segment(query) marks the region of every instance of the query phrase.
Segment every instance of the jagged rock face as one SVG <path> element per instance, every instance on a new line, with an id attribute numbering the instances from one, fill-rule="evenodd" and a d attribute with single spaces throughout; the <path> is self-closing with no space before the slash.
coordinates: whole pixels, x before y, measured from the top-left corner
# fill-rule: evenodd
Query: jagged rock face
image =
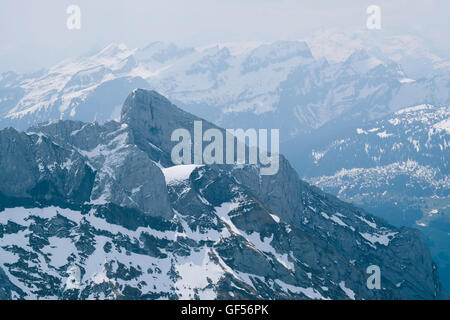
<path id="1" fill-rule="evenodd" d="M 172 216 L 163 174 L 156 163 L 143 151 L 133 143 L 133 133 L 128 125 L 115 122 L 110 122 L 101 126 L 97 124 L 84 124 L 80 122 L 64 121 L 47 124 L 31 129 L 53 137 L 60 143 L 75 150 L 84 157 L 89 164 L 95 171 L 95 181 L 90 197 L 90 203 L 97 204 L 113 203 L 121 206 L 138 209 L 149 215 L 168 218 Z"/>
<path id="2" fill-rule="evenodd" d="M 310 186 L 298 179 L 296 174 L 286 160 L 282 159 L 279 174 L 272 176 L 262 176 L 259 182 L 251 178 L 249 171 L 254 171 L 252 167 L 232 170 L 232 174 L 239 181 L 246 181 L 245 185 L 250 188 L 251 192 L 271 211 L 277 213 L 281 219 L 300 229 L 313 234 L 329 244 L 349 261 L 355 260 L 355 268 L 360 262 L 362 270 L 365 264 L 386 265 L 396 264 L 395 268 L 401 270 L 406 268 L 406 261 L 410 258 L 406 252 L 411 248 L 426 247 L 421 233 L 416 230 L 403 229 L 402 233 L 393 230 L 382 220 L 372 216 L 315 188 Z M 406 281 L 412 283 L 417 283 L 404 291 L 409 291 L 406 295 L 414 295 L 414 285 L 425 287 L 432 290 L 433 286 L 429 280 L 438 278 L 436 273 L 419 285 L 414 275 Z M 428 252 L 414 262 L 415 268 L 436 269 Z M 355 250 L 359 245 L 367 248 L 355 259 Z M 393 276 L 391 282 L 398 280 L 397 276 Z M 377 244 L 385 244 L 389 245 L 373 246 Z M 391 244 L 391 239 L 395 244 Z M 423 251 L 419 250 L 415 254 Z"/>
<path id="3" fill-rule="evenodd" d="M 42 203 L 58 202 L 79 203 L 89 200 L 89 195 L 92 188 L 94 175 L 91 169 L 86 163 L 80 154 L 74 150 L 65 148 L 56 144 L 46 137 L 39 134 L 31 134 L 20 133 L 13 129 L 6 129 L 0 133 L 0 164 L 2 168 L 0 172 L 0 194 L 10 201 L 36 201 Z"/>
<path id="4" fill-rule="evenodd" d="M 450 249 L 448 235 L 450 231 L 450 178 L 449 174 L 450 106 L 419 105 L 402 109 L 384 118 L 366 123 L 361 123 L 327 139 L 318 146 L 304 150 L 297 167 L 307 177 L 309 182 L 345 201 L 353 203 L 385 219 L 391 224 L 418 228 L 423 231 L 432 250 L 432 255 L 439 267 L 441 279 L 446 288 L 450 288 Z"/>
<path id="5" fill-rule="evenodd" d="M 121 116 L 121 122 L 129 125 L 134 135 L 136 144 L 154 156 L 160 156 L 161 162 L 165 165 L 170 165 L 171 161 L 169 157 L 160 150 L 170 150 L 172 144 L 170 140 L 171 134 L 175 129 L 179 128 L 181 124 L 177 124 L 176 121 L 182 121 L 186 124 L 182 127 L 191 127 L 193 122 L 193 117 L 183 112 L 176 108 L 164 97 L 154 92 L 150 92 L 142 90 L 135 90 L 125 101 Z M 157 149 L 153 146 L 159 146 Z"/>
<path id="6" fill-rule="evenodd" d="M 153 91 L 136 90 L 129 96 L 123 110 L 121 122 L 109 122 L 103 125 L 66 121 L 45 124 L 30 130 L 35 133 L 0 132 L 2 146 L 18 135 L 25 140 L 39 137 L 79 157 L 95 174 L 88 201 L 69 208 L 66 202 L 52 203 L 53 197 L 46 204 L 8 205 L 0 214 L 0 298 L 137 299 L 214 299 L 434 299 L 447 297 L 440 285 L 436 268 L 420 234 L 410 229 L 398 229 L 301 181 L 285 159 L 281 157 L 279 173 L 273 176 L 260 176 L 258 166 L 234 165 L 198 165 L 164 166 L 162 159 L 170 154 L 170 130 L 182 124 L 191 127 L 196 118 L 181 111 Z M 374 264 L 381 268 L 381 290 L 368 290 L 366 268 Z M 159 153 L 155 156 L 142 145 L 149 142 Z M 10 165 L 0 172 L 4 177 L 14 172 Z M 80 278 L 76 279 L 72 270 L 78 267 Z M 30 157 L 31 163 L 38 161 L 35 157 Z"/>
<path id="7" fill-rule="evenodd" d="M 249 166 L 233 168 L 232 172 L 238 181 L 245 181 L 246 187 L 274 212 L 275 212 L 285 221 L 289 223 L 299 223 L 301 218 L 297 213 L 303 211 L 304 205 L 299 198 L 307 185 L 299 179 L 298 176 L 284 157 L 280 156 L 278 173 L 274 175 L 262 176 L 258 175 L 258 168 Z"/>
<path id="8" fill-rule="evenodd" d="M 160 161 L 162 165 L 167 166 L 173 165 L 170 154 L 173 147 L 177 142 L 171 141 L 171 136 L 173 131 L 180 128 L 188 130 L 193 138 L 194 136 L 194 121 L 200 119 L 178 108 L 163 96 L 154 91 L 136 89 L 129 95 L 124 104 L 121 116 L 121 122 L 128 125 L 133 134 L 134 141 L 139 148 L 145 151 L 156 161 Z M 206 121 L 202 121 L 203 131 L 212 128 L 219 128 L 214 125 Z"/>

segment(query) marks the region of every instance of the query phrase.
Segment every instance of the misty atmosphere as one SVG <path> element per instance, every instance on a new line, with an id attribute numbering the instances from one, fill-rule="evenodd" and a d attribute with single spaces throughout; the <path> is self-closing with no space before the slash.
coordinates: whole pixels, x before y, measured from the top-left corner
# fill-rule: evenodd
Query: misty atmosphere
<path id="1" fill-rule="evenodd" d="M 0 300 L 115 300 L 310 300 L 448 300 L 450 289 L 450 42 L 445 32 L 450 29 L 450 4 L 447 0 L 350 1 L 238 0 L 150 1 L 2 1 L 0 18 Z"/>

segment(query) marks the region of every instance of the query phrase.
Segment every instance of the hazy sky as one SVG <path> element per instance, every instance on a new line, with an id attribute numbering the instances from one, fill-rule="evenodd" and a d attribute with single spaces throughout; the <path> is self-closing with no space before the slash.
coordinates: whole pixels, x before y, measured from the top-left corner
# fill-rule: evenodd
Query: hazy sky
<path id="1" fill-rule="evenodd" d="M 450 0 L 311 0 L 307 1 L 299 0 L 139 0 L 41 0 L 37 1 L 25 0 L 1 0 L 0 9 L 0 72 L 11 70 L 19 72 L 27 72 L 46 67 L 65 58 L 74 57 L 91 50 L 100 48 L 111 42 L 122 42 L 131 47 L 141 47 L 155 40 L 172 41 L 186 45 L 205 45 L 220 41 L 300 39 L 309 35 L 312 31 L 322 28 L 361 28 L 365 26 L 367 17 L 366 8 L 372 4 L 381 6 L 382 32 L 395 32 L 399 29 L 415 31 L 433 42 L 440 48 L 450 51 L 450 41 L 447 34 L 450 29 Z M 66 26 L 67 15 L 66 10 L 71 3 L 81 7 L 81 30 L 68 30 Z"/>

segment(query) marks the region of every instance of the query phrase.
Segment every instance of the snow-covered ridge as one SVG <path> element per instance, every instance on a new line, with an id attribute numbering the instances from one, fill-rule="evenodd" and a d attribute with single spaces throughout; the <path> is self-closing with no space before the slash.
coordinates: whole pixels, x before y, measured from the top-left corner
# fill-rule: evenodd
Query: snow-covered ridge
<path id="1" fill-rule="evenodd" d="M 444 156 L 449 145 L 449 132 L 450 106 L 437 107 L 426 104 L 402 109 L 379 120 L 373 121 L 364 127 L 356 127 L 354 133 L 339 137 L 321 149 L 313 149 L 310 154 L 314 164 L 319 165 L 328 162 L 331 155 L 342 157 L 348 157 L 358 150 L 358 163 L 369 161 L 374 166 L 384 166 L 396 162 L 414 161 L 418 156 L 420 165 L 426 166 L 433 161 L 432 167 L 441 162 L 441 166 L 448 166 Z M 353 168 L 358 168 L 359 164 L 355 162 Z M 346 169 L 352 169 L 347 164 Z"/>
<path id="2" fill-rule="evenodd" d="M 14 251 L 15 247 L 37 254 L 38 258 L 32 262 L 35 271 L 29 274 L 39 279 L 45 274 L 59 280 L 63 291 L 73 289 L 66 275 L 68 269 L 75 266 L 84 270 L 80 284 L 75 288 L 81 291 L 86 290 L 96 285 L 109 285 L 114 288 L 112 296 L 97 295 L 94 290 L 87 298 L 92 299 L 104 299 L 117 298 L 122 295 L 121 288 L 133 283 L 140 283 L 140 289 L 145 292 L 152 291 L 163 296 L 174 294 L 179 295 L 180 299 L 192 299 L 195 290 L 201 299 L 213 299 L 217 296 L 208 286 L 210 280 L 217 282 L 224 274 L 223 268 L 211 261 L 208 254 L 209 250 L 205 248 L 186 257 L 174 256 L 163 258 L 152 257 L 146 254 L 126 253 L 117 246 L 112 246 L 110 250 L 104 250 L 116 238 L 124 237 L 132 241 L 139 241 L 143 235 L 166 239 L 174 240 L 178 237 L 187 237 L 187 234 L 171 232 L 162 233 L 150 228 L 140 228 L 135 231 L 128 230 L 120 226 L 108 223 L 97 216 L 94 210 L 85 215 L 80 212 L 54 207 L 39 209 L 29 209 L 21 208 L 7 209 L 0 213 L 0 226 L 13 223 L 28 228 L 36 223 L 36 219 L 43 219 L 49 221 L 56 219 L 64 219 L 66 225 L 71 224 L 69 228 L 71 234 L 66 237 L 56 236 L 49 238 L 49 242 L 39 253 L 29 244 L 30 230 L 13 233 L 3 236 L 0 248 L 1 258 L 0 265 L 6 272 L 10 280 L 25 294 L 24 298 L 33 299 L 39 298 L 39 281 L 29 282 L 9 272 L 5 264 L 16 264 L 22 256 Z M 77 228 L 83 225 L 94 229 L 92 243 L 95 247 L 92 253 L 86 255 L 78 245 Z M 135 272 L 135 278 L 132 282 L 108 278 L 108 274 L 115 271 L 119 272 L 125 266 L 131 270 L 141 270 L 146 272 Z M 177 263 L 176 269 L 179 274 L 179 278 L 176 282 L 168 276 L 172 264 L 171 259 L 176 259 Z M 46 296 L 47 299 L 59 297 Z"/>
<path id="3" fill-rule="evenodd" d="M 26 229 L 2 235 L 0 265 L 18 292 L 12 292 L 14 296 L 29 299 L 58 299 L 58 296 L 43 296 L 39 293 L 41 281 L 45 281 L 45 277 L 52 277 L 54 283 L 60 283 L 60 291 L 69 293 L 73 290 L 90 293 L 83 298 L 94 299 L 116 299 L 123 295 L 123 291 L 128 285 L 139 284 L 141 292 L 153 292 L 162 298 L 177 295 L 179 299 L 192 299 L 196 296 L 201 299 L 217 299 L 217 294 L 211 285 L 216 285 L 227 273 L 251 287 L 255 286 L 253 280 L 259 276 L 233 270 L 225 263 L 215 249 L 204 247 L 194 250 L 188 255 L 178 255 L 174 253 L 157 257 L 142 253 L 126 252 L 117 244 L 111 244 L 121 238 L 131 242 L 141 242 L 144 238 L 153 237 L 166 241 L 177 241 L 177 239 L 191 239 L 195 241 L 214 241 L 218 243 L 224 238 L 230 237 L 229 232 L 217 232 L 213 230 L 207 233 L 191 230 L 181 214 L 177 214 L 177 219 L 183 226 L 185 231 L 167 231 L 163 232 L 147 227 L 140 227 L 134 231 L 115 224 L 108 223 L 99 216 L 95 209 L 86 214 L 76 211 L 54 207 L 27 209 L 19 207 L 0 211 L 0 226 L 13 225 Z M 57 235 L 48 238 L 48 242 L 38 251 L 29 241 L 32 234 L 31 228 L 37 223 L 38 219 L 52 223 L 57 220 L 61 221 L 60 228 L 66 230 L 67 236 Z M 256 250 L 274 255 L 282 265 L 289 269 L 294 268 L 286 255 L 281 255 L 270 245 L 271 239 L 260 240 L 259 234 L 246 235 L 249 245 Z M 302 288 L 279 281 L 280 286 L 285 293 L 294 292 L 302 294 L 311 299 L 328 299 L 314 288 Z M 28 276 L 35 277 L 32 282 L 27 278 L 13 272 L 15 265 L 24 259 L 23 252 L 33 253 L 38 257 L 29 263 L 29 267 L 33 267 Z M 92 253 L 86 253 L 79 243 L 81 234 L 79 234 L 81 226 L 90 233 L 90 243 L 93 247 Z M 112 289 L 107 297 L 101 290 L 96 294 L 95 286 L 106 286 Z M 127 269 L 129 279 L 117 278 L 123 268 Z M 72 270 L 84 270 L 78 274 L 79 279 L 74 278 Z M 217 215 L 226 215 L 234 207 L 224 205 L 228 210 Z M 171 276 L 172 271 L 177 273 L 176 277 Z"/>
<path id="4" fill-rule="evenodd" d="M 360 109 L 366 101 L 373 101 L 374 106 L 363 106 L 368 109 L 361 113 L 372 119 L 393 112 L 396 108 L 413 105 L 425 101 L 437 104 L 450 102 L 445 73 L 430 76 L 426 78 L 414 76 L 415 82 L 407 80 L 409 75 L 402 70 L 402 59 L 395 59 L 398 53 L 382 55 L 368 48 L 366 40 L 350 45 L 346 59 L 322 59 L 327 44 L 332 48 L 334 42 L 318 44 L 321 40 L 328 39 L 329 34 L 305 41 L 281 41 L 269 42 L 249 41 L 237 43 L 217 43 L 199 48 L 181 47 L 171 43 L 155 42 L 142 49 L 128 49 L 124 44 L 111 44 L 96 54 L 62 62 L 36 75 L 6 76 L 5 86 L 20 92 L 17 96 L 0 96 L 0 126 L 13 126 L 24 129 L 33 124 L 51 119 L 68 119 L 103 122 L 117 117 L 116 110 L 126 96 L 124 92 L 135 87 L 150 87 L 162 93 L 190 112 L 197 113 L 199 105 L 209 106 L 200 112 L 202 117 L 225 126 L 239 122 L 241 118 L 257 119 L 248 126 L 261 125 L 259 119 L 271 118 L 283 109 L 283 116 L 276 125 L 286 127 L 286 135 L 298 135 L 301 131 L 319 127 L 350 112 L 355 108 Z M 106 88 L 115 94 L 110 98 L 113 106 L 98 106 L 98 94 L 104 95 Z M 356 32 L 356 38 L 368 36 Z M 380 46 L 382 52 L 385 48 L 391 53 L 391 49 Z M 399 87 L 390 84 L 398 81 Z M 386 92 L 382 96 L 376 92 Z"/>
<path id="5" fill-rule="evenodd" d="M 364 28 L 358 29 L 340 29 L 335 29 L 321 30 L 312 34 L 306 40 L 310 46 L 313 53 L 316 57 L 322 57 L 333 62 L 340 62 L 344 61 L 356 51 L 363 48 L 380 59 L 389 59 L 401 65 L 407 74 L 414 78 L 419 78 L 438 69 L 443 68 L 449 65 L 449 61 L 432 50 L 426 41 L 420 37 L 412 34 L 399 34 L 395 35 L 387 33 L 380 34 L 376 34 Z"/>
<path id="6" fill-rule="evenodd" d="M 339 194 L 350 188 L 358 188 L 362 189 L 369 188 L 377 189 L 389 184 L 389 180 L 395 180 L 397 176 L 405 175 L 416 181 L 424 184 L 428 187 L 443 189 L 450 188 L 450 180 L 448 176 L 442 176 L 439 170 L 426 166 L 422 166 L 416 162 L 411 160 L 406 162 L 397 162 L 384 166 L 379 166 L 371 168 L 362 168 L 342 169 L 330 176 L 321 176 L 310 179 L 311 182 L 324 188 L 335 186 L 340 186 L 340 190 Z"/>
<path id="7" fill-rule="evenodd" d="M 193 171 L 198 168 L 202 166 L 200 165 L 177 165 L 179 166 L 175 166 L 167 168 L 163 168 L 162 170 L 165 177 L 166 183 L 168 185 L 174 184 L 189 179 L 190 176 Z"/>
<path id="8" fill-rule="evenodd" d="M 448 134 L 450 134 L 450 118 L 443 120 L 435 124 L 435 125 L 432 127 L 438 131 L 444 131 Z"/>
<path id="9" fill-rule="evenodd" d="M 428 105 L 422 104 L 424 105 L 419 105 L 411 107 L 405 108 L 402 109 L 395 112 L 395 114 L 402 114 L 409 113 L 417 111 L 424 110 L 432 108 L 433 107 Z"/>

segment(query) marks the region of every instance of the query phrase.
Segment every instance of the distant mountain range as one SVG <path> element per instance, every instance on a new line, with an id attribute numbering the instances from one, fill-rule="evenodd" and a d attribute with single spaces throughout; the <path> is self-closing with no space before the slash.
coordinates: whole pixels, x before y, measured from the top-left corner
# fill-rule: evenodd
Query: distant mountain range
<path id="1" fill-rule="evenodd" d="M 101 122 L 119 118 L 120 104 L 134 87 L 145 87 L 157 90 L 189 112 L 199 115 L 224 127 L 267 127 L 282 128 L 282 138 L 286 140 L 334 122 L 357 122 L 378 118 L 405 107 L 421 104 L 450 105 L 449 75 L 446 63 L 435 56 L 411 49 L 412 53 L 399 58 L 397 53 L 408 38 L 399 43 L 397 51 L 386 45 L 386 53 L 374 50 L 375 44 L 370 47 L 363 46 L 342 60 L 344 53 L 336 51 L 336 59 L 328 61 L 329 55 L 320 40 L 325 41 L 329 35 L 311 39 L 316 56 L 313 55 L 307 43 L 299 41 L 280 41 L 272 43 L 228 43 L 202 48 L 186 48 L 159 42 L 153 43 L 142 49 L 128 50 L 125 45 L 113 44 L 95 54 L 60 63 L 49 69 L 34 74 L 18 75 L 11 73 L 2 74 L 0 78 L 0 127 L 12 126 L 22 129 L 49 119 L 63 119 Z M 415 52 L 429 59 L 421 64 L 429 64 L 434 61 L 433 72 L 414 79 L 403 70 L 401 63 Z M 357 46 L 348 35 L 349 50 Z M 400 40 L 392 38 L 390 44 Z M 365 44 L 375 39 L 363 40 Z"/>
<path id="2" fill-rule="evenodd" d="M 174 165 L 169 162 L 172 143 L 166 132 L 200 119 L 179 109 L 154 91 L 134 90 L 127 99 L 121 111 L 121 121 L 110 121 L 102 125 L 68 120 L 50 122 L 33 127 L 26 133 L 11 128 L 0 131 L 0 279 L 0 298 L 5 299 L 212 299 L 216 298 L 239 299 L 443 299 L 447 297 L 439 282 L 437 269 L 419 231 L 406 228 L 397 228 L 300 180 L 287 161 L 281 156 L 279 174 L 263 177 L 254 165 Z M 381 289 L 368 290 L 366 268 L 375 264 L 381 269 Z M 217 127 L 204 121 L 206 127 Z"/>

